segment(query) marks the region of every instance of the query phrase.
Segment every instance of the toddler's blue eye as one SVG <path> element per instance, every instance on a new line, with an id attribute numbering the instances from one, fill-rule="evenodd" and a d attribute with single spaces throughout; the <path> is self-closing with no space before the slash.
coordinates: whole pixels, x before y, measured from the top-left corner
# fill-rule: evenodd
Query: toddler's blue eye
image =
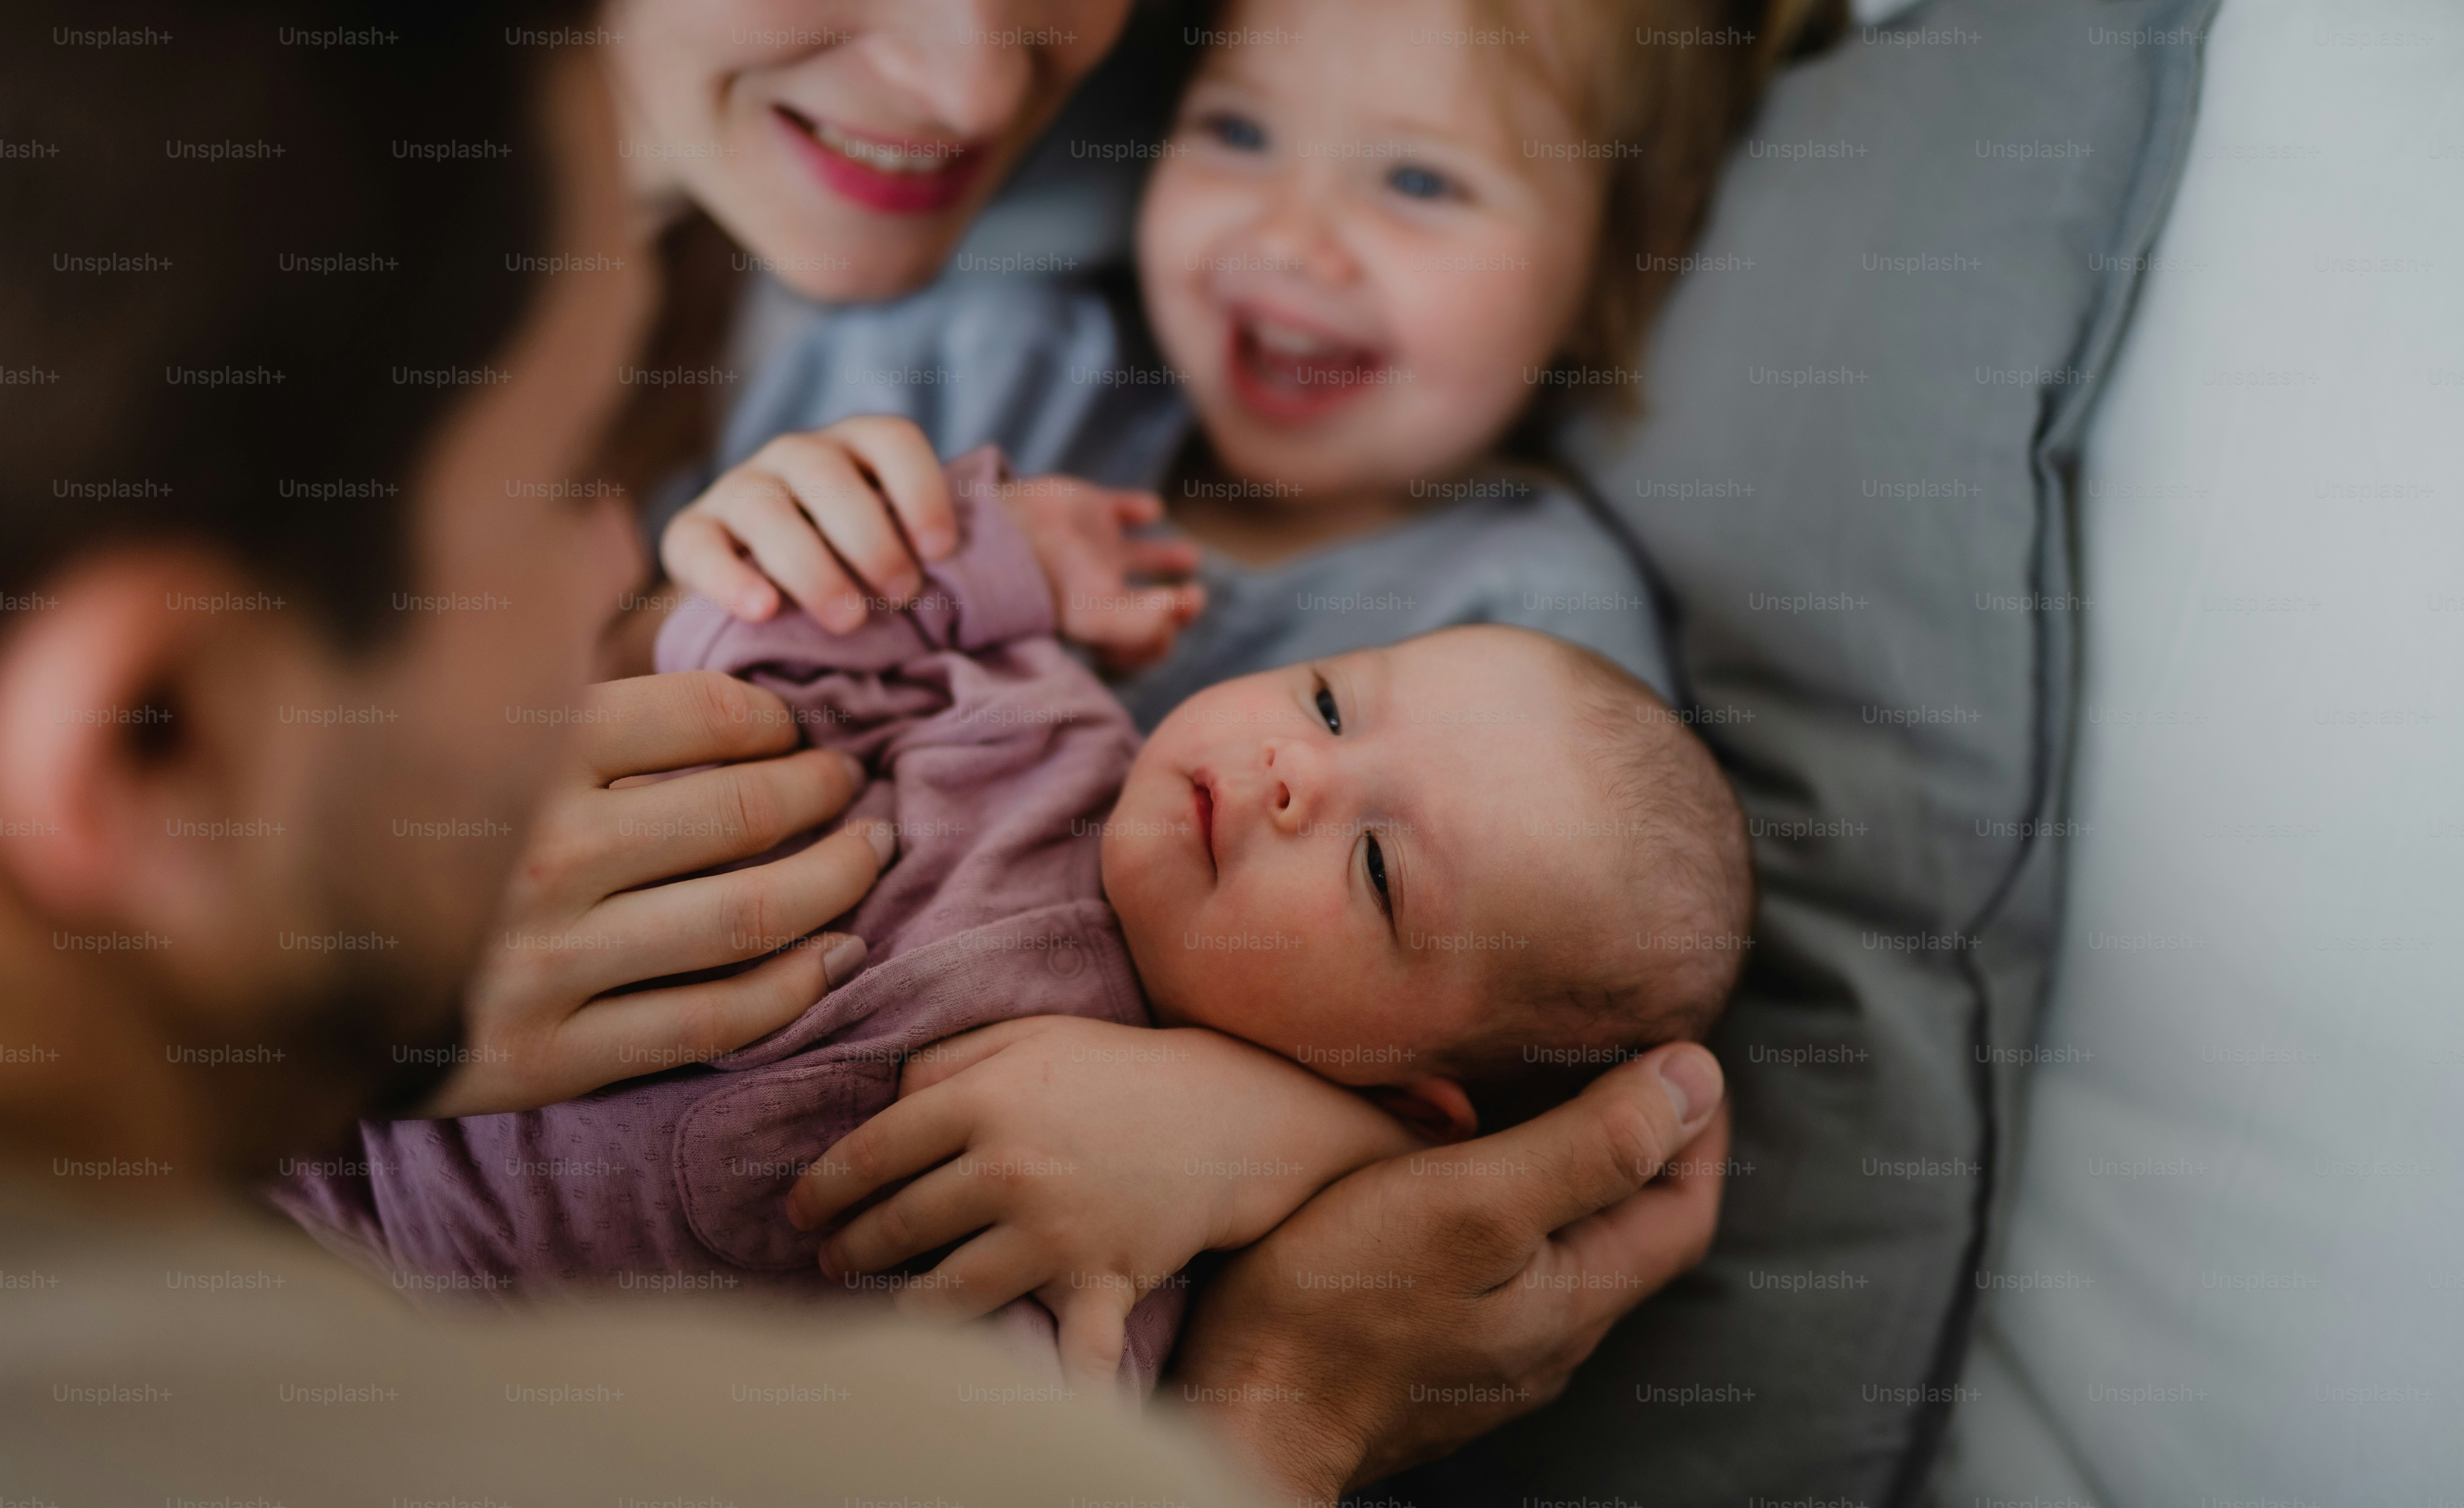
<path id="1" fill-rule="evenodd" d="M 1266 140 L 1264 129 L 1248 118 L 1232 114 L 1221 114 L 1209 118 L 1202 128 L 1222 145 L 1241 151 L 1264 150 Z"/>
<path id="2" fill-rule="evenodd" d="M 1427 168 L 1407 166 L 1397 167 L 1388 177 L 1390 188 L 1406 196 L 1422 199 L 1437 199 L 1446 197 L 1452 187 L 1443 176 Z"/>
<path id="3" fill-rule="evenodd" d="M 1341 730 L 1339 712 L 1330 690 L 1321 683 L 1315 694 L 1315 707 L 1331 732 L 1339 734 Z"/>

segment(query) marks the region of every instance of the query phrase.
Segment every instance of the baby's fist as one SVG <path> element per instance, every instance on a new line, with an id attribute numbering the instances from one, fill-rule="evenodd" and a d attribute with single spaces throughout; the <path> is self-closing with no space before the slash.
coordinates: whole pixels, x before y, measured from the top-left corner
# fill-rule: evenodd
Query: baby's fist
<path id="1" fill-rule="evenodd" d="M 1177 633 L 1203 609 L 1203 587 L 1187 579 L 1199 565 L 1196 547 L 1184 541 L 1133 538 L 1127 531 L 1161 521 L 1161 500 L 1150 493 L 1105 488 L 1079 478 L 1050 476 L 1011 482 L 1002 491 L 1003 503 L 1029 542 L 1052 591 L 1061 636 L 1090 648 L 1106 671 L 1122 675 L 1150 665 L 1170 653 Z M 1164 579 L 1164 585 L 1133 585 L 1133 579 Z"/>

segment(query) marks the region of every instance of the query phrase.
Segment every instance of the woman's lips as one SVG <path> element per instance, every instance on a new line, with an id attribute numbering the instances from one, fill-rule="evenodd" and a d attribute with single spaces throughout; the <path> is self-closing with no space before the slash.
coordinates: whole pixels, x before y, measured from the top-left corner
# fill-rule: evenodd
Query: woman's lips
<path id="1" fill-rule="evenodd" d="M 1380 381 L 1388 364 L 1376 350 L 1235 308 L 1227 323 L 1227 372 L 1235 399 L 1261 416 L 1281 423 L 1313 420 L 1365 394 Z"/>
<path id="2" fill-rule="evenodd" d="M 868 209 L 889 213 L 918 214 L 944 211 L 964 195 L 985 156 L 979 146 L 944 142 L 879 137 L 810 119 L 783 106 L 773 106 L 773 114 L 793 151 L 829 189 Z"/>

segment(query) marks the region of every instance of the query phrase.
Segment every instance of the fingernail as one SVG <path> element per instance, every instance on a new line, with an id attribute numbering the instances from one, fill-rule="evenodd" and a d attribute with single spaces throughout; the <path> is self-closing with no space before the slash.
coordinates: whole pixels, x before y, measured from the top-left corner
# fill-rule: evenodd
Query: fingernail
<path id="1" fill-rule="evenodd" d="M 799 1183 L 789 1192 L 786 1202 L 786 1214 L 790 1224 L 800 1231 L 812 1230 L 817 1223 L 808 1196 L 803 1184 Z M 825 1247 L 822 1260 L 826 1271 L 827 1262 Z"/>
<path id="2" fill-rule="evenodd" d="M 1680 1125 L 1690 1129 L 1697 1120 L 1707 1117 L 1716 1106 L 1723 1091 L 1723 1076 L 1715 1057 L 1704 1048 L 1688 1045 L 1680 1047 L 1664 1055 L 1658 1066 L 1658 1075 L 1675 1111 Z"/>
<path id="3" fill-rule="evenodd" d="M 869 779 L 869 772 L 862 761 L 843 749 L 832 749 L 832 753 L 842 762 L 854 787 L 861 788 Z"/>
<path id="4" fill-rule="evenodd" d="M 896 840 L 891 827 L 888 823 L 873 822 L 863 825 L 864 834 L 875 853 L 878 863 L 885 868 L 896 854 Z"/>
<path id="5" fill-rule="evenodd" d="M 937 559 L 951 551 L 957 543 L 956 536 L 946 529 L 933 528 L 920 532 L 916 542 L 920 550 L 930 559 Z"/>
<path id="6" fill-rule="evenodd" d="M 861 968 L 868 955 L 868 948 L 864 939 L 851 935 L 835 937 L 825 948 L 824 957 L 826 985 L 834 989 L 842 985 Z"/>

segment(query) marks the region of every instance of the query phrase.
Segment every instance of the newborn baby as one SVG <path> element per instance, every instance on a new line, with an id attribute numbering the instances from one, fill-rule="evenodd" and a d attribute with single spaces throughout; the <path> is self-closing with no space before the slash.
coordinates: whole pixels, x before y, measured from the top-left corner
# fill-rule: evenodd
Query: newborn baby
<path id="1" fill-rule="evenodd" d="M 1247 1244 L 1350 1169 L 1535 1113 L 1630 1051 L 1705 1031 L 1734 977 L 1751 889 L 1738 810 L 1706 753 L 1644 687 L 1595 655 L 1525 630 L 1476 626 L 1226 682 L 1189 699 L 1142 748 L 1115 701 L 1051 636 L 1053 607 L 1035 561 L 997 499 L 995 458 L 980 453 L 951 469 L 964 540 L 908 607 L 834 635 L 800 612 L 749 624 L 697 599 L 661 632 L 661 669 L 718 668 L 779 693 L 814 743 L 847 749 L 874 778 L 844 820 L 891 823 L 899 854 L 841 928 L 867 943 L 864 966 L 788 1027 L 736 1053 L 528 1114 L 363 1126 L 363 1155 L 287 1185 L 283 1202 L 324 1239 L 418 1290 L 567 1285 L 891 1292 L 1054 1333 L 1073 1377 L 1157 1372 L 1184 1297 L 1173 1276 L 1199 1251 Z M 931 1273 L 865 1275 L 974 1235 Z M 923 1174 L 847 1222 L 825 1250 L 821 1231 L 889 1183 Z"/>

